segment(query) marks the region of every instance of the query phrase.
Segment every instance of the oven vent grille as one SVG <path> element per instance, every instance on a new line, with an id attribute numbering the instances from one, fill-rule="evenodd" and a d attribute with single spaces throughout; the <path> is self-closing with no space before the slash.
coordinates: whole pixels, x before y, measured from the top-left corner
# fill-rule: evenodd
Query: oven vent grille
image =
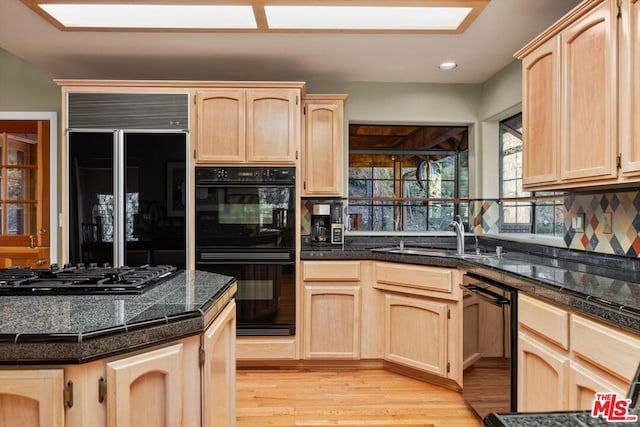
<path id="1" fill-rule="evenodd" d="M 155 130 L 188 130 L 189 94 L 157 94 L 135 93 L 68 93 L 68 120 L 70 129 L 126 129 Z"/>

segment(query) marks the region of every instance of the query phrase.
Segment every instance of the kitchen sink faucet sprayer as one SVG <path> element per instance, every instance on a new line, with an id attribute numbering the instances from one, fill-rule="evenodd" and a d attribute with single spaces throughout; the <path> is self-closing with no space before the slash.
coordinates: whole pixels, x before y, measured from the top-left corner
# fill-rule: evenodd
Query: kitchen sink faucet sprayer
<path id="1" fill-rule="evenodd" d="M 457 245 L 456 249 L 458 254 L 464 254 L 464 226 L 460 215 L 455 215 L 455 216 L 450 225 L 450 226 L 454 227 L 454 231 L 456 235 L 456 241 Z"/>

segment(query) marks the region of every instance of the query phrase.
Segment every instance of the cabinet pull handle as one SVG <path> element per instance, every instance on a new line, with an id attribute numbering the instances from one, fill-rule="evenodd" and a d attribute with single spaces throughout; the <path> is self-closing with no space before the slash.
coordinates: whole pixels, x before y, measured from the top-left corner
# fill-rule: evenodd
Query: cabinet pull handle
<path id="1" fill-rule="evenodd" d="M 48 261 L 44 258 L 41 258 L 36 261 L 36 265 L 40 266 L 45 264 Z"/>
<path id="2" fill-rule="evenodd" d="M 101 403 L 105 402 L 106 398 L 107 388 L 107 383 L 104 377 L 100 377 L 98 381 L 98 402 Z"/>
<path id="3" fill-rule="evenodd" d="M 64 402 L 65 407 L 69 408 L 73 407 L 74 400 L 73 393 L 73 382 L 69 380 L 65 385 L 63 390 Z"/>
<path id="4" fill-rule="evenodd" d="M 36 236 L 34 235 L 29 235 L 29 247 L 31 248 L 35 248 L 36 246 Z"/>

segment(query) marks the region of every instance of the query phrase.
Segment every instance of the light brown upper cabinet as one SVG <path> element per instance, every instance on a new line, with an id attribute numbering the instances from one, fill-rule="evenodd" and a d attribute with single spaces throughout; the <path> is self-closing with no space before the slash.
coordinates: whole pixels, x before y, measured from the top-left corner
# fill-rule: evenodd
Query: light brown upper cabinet
<path id="1" fill-rule="evenodd" d="M 640 83 L 640 45 L 638 41 L 640 37 L 640 0 L 631 0 L 622 2 L 621 38 L 620 43 L 621 47 L 620 88 L 620 114 L 621 167 L 623 178 L 637 181 L 640 174 Z"/>
<path id="2" fill-rule="evenodd" d="M 304 109 L 305 136 L 303 148 L 303 168 L 304 174 L 303 195 L 310 196 L 341 196 L 343 192 L 344 156 L 344 127 L 343 122 L 344 102 L 348 95 L 307 95 L 303 103 Z"/>
<path id="3" fill-rule="evenodd" d="M 523 185 L 532 187 L 542 184 L 558 182 L 559 176 L 559 117 L 560 47 L 560 37 L 554 37 L 537 48 L 523 59 L 523 85 L 525 97 L 523 105 L 523 128 L 527 131 L 523 133 L 524 142 L 523 147 Z"/>
<path id="4" fill-rule="evenodd" d="M 523 110 L 524 164 L 523 175 L 524 187 L 531 190 L 552 189 L 569 189 L 636 181 L 640 180 L 640 148 L 632 141 L 637 141 L 638 97 L 637 77 L 638 73 L 638 0 L 622 0 L 620 7 L 617 0 L 586 0 L 515 55 L 523 61 Z"/>
<path id="5" fill-rule="evenodd" d="M 241 164 L 246 163 L 269 164 L 292 164 L 296 162 L 300 136 L 301 85 L 297 87 L 255 88 L 212 88 L 197 90 L 195 99 L 197 125 L 195 139 L 195 159 L 198 164 Z"/>

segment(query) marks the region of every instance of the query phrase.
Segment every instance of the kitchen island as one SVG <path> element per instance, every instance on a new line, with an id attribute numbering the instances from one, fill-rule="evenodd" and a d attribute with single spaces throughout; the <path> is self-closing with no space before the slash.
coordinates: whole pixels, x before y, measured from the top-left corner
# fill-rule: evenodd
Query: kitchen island
<path id="1" fill-rule="evenodd" d="M 0 411 L 11 426 L 33 421 L 50 426 L 188 426 L 211 425 L 211 419 L 226 419 L 232 424 L 234 409 L 235 347 L 235 303 L 233 299 L 237 288 L 235 278 L 200 271 L 183 271 L 138 295 L 78 295 L 0 296 L 0 370 Z"/>

